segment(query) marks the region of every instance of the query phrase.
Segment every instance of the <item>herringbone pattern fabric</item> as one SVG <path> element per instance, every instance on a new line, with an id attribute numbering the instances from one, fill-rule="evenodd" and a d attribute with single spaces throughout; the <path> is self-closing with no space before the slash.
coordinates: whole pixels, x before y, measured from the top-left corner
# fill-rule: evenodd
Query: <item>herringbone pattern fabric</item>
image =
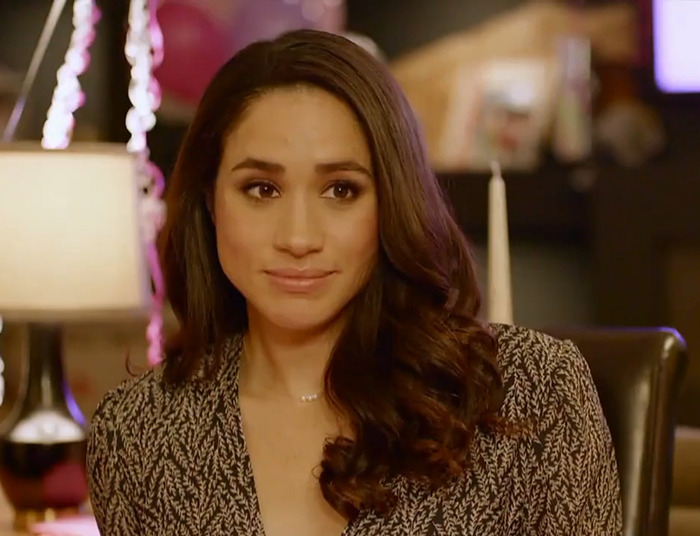
<path id="1" fill-rule="evenodd" d="M 511 419 L 532 421 L 532 432 L 513 439 L 480 433 L 473 444 L 471 469 L 457 482 L 433 492 L 398 475 L 392 482 L 399 504 L 384 518 L 368 510 L 347 526 L 342 536 L 449 536 L 453 535 L 496 536 L 609 536 L 622 534 L 618 476 L 611 439 L 586 362 L 571 342 L 561 342 L 534 331 L 519 327 L 493 326 L 499 340 L 499 359 L 507 391 L 501 414 Z M 264 535 L 251 468 L 242 431 L 237 391 L 239 343 L 233 339 L 226 348 L 227 360 L 214 381 L 195 380 L 183 387 L 173 388 L 165 386 L 159 369 L 121 385 L 106 396 L 93 417 L 89 441 L 88 466 L 92 503 L 102 536 L 174 535 Z"/>

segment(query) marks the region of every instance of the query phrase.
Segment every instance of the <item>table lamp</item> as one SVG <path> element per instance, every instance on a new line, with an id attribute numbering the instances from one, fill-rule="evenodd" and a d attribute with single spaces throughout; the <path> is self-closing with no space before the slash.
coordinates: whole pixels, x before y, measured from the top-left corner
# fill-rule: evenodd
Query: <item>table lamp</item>
<path id="1" fill-rule="evenodd" d="M 19 399 L 0 429 L 0 484 L 15 510 L 15 527 L 22 528 L 36 521 L 76 512 L 88 497 L 84 465 L 86 434 L 84 419 L 65 381 L 62 351 L 62 325 L 73 320 L 102 322 L 147 313 L 151 304 L 151 289 L 140 226 L 139 205 L 140 195 L 136 159 L 123 145 L 74 143 L 64 150 L 45 150 L 37 144 L 9 143 L 0 145 L 0 314 L 8 321 L 26 324 L 28 328 L 28 348 Z M 99 368 L 99 356 L 95 356 L 94 365 Z"/>

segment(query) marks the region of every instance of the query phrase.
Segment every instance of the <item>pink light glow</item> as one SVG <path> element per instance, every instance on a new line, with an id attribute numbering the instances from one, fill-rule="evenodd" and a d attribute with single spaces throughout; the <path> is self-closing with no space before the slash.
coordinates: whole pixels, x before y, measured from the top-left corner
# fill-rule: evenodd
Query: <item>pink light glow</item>
<path id="1" fill-rule="evenodd" d="M 62 519 L 54 521 L 34 524 L 31 528 L 31 533 L 37 536 L 99 536 L 99 531 L 94 517 L 90 516 L 81 516 Z"/>
<path id="2" fill-rule="evenodd" d="M 662 91 L 669 93 L 696 93 L 700 91 L 700 34 L 697 27 L 700 22 L 700 0 L 653 0 L 653 32 L 654 54 L 654 70 L 657 87 Z"/>

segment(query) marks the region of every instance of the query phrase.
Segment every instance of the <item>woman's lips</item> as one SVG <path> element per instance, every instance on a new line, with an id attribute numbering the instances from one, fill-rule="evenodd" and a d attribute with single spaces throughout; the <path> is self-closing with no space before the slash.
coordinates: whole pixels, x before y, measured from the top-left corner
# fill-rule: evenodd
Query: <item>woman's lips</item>
<path id="1" fill-rule="evenodd" d="M 272 284 L 281 290 L 291 293 L 310 293 L 319 289 L 324 286 L 335 272 L 328 270 L 306 269 L 281 268 L 277 269 L 266 270 L 265 272 L 270 278 Z"/>

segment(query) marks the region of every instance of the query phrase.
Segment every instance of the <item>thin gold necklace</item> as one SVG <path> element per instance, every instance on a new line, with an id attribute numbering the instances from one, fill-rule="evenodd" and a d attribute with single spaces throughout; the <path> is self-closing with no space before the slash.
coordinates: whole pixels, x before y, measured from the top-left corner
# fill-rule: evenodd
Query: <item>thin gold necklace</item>
<path id="1" fill-rule="evenodd" d="M 299 401 L 303 403 L 312 403 L 318 401 L 320 398 L 320 393 L 316 392 L 318 393 L 307 394 L 299 396 Z M 241 359 L 246 355 L 246 350 L 245 339 L 241 340 Z"/>

